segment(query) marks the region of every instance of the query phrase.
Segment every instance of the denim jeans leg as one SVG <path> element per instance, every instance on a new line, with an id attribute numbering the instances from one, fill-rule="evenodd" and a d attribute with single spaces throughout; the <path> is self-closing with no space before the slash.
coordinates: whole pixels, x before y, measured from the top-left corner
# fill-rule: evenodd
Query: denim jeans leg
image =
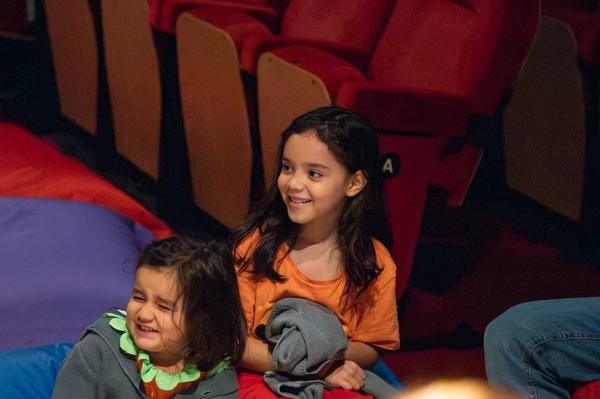
<path id="1" fill-rule="evenodd" d="M 484 339 L 485 360 L 487 377 L 492 385 L 507 386 L 531 399 L 568 399 L 575 383 L 592 381 L 600 379 L 600 297 L 560 299 L 529 302 L 514 306 L 491 322 L 486 329 Z"/>

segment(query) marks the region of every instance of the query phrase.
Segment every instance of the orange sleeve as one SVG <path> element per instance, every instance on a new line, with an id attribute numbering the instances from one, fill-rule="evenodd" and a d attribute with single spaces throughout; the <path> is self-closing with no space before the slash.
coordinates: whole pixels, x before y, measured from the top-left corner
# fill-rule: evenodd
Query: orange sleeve
<path id="1" fill-rule="evenodd" d="M 384 349 L 393 350 L 398 348 L 400 344 L 400 335 L 396 304 L 396 266 L 391 256 L 385 247 L 379 241 L 373 240 L 377 262 L 382 269 L 377 279 L 369 289 L 363 294 L 365 298 L 359 298 L 358 311 L 358 322 L 352 338 L 353 341 L 360 341 Z"/>
<path id="2" fill-rule="evenodd" d="M 252 272 L 247 269 L 243 270 L 240 270 L 241 265 L 235 264 L 236 268 L 240 298 L 246 321 L 249 332 L 254 323 L 254 319 L 256 300 L 256 280 Z M 252 234 L 241 243 L 235 250 L 236 257 L 245 257 L 256 247 L 258 235 L 256 234 Z M 250 269 L 253 265 L 249 265 Z"/>

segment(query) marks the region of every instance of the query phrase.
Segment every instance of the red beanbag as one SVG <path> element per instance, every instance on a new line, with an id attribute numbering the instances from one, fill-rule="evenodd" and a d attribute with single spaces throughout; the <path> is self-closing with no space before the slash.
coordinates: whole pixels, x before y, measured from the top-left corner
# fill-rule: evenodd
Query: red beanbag
<path id="1" fill-rule="evenodd" d="M 80 162 L 64 155 L 58 149 L 19 126 L 0 122 L 0 195 L 6 196 L 62 199 L 93 203 L 112 209 L 145 227 L 153 233 L 156 239 L 162 239 L 173 234 L 171 229 L 143 206 L 103 178 L 97 175 Z"/>

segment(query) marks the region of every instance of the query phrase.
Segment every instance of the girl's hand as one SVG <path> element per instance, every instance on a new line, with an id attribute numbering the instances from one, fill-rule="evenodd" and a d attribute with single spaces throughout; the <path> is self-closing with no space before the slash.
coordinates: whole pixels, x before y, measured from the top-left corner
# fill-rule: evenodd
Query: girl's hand
<path id="1" fill-rule="evenodd" d="M 337 385 L 347 390 L 358 391 L 363 387 L 365 381 L 366 375 L 363 369 L 356 363 L 350 360 L 346 360 L 337 367 L 332 370 L 324 379 L 327 383 Z"/>

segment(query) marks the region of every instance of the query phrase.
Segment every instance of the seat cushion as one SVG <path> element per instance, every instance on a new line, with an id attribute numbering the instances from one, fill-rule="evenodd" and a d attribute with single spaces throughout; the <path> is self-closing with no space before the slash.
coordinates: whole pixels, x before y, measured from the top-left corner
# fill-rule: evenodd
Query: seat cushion
<path id="1" fill-rule="evenodd" d="M 242 11 L 219 7 L 201 7 L 189 11 L 189 13 L 200 19 L 210 23 L 226 32 L 230 35 L 239 51 L 245 38 L 250 37 L 271 36 L 272 34 L 268 27 L 260 20 Z"/>
<path id="2" fill-rule="evenodd" d="M 330 95 L 332 102 L 335 103 L 335 99 L 339 88 L 343 83 L 350 81 L 361 81 L 366 79 L 364 75 L 353 65 L 349 62 L 326 51 L 313 47 L 298 45 L 275 49 L 273 53 L 279 57 L 298 66 L 299 67 L 316 75 L 323 81 Z"/>

